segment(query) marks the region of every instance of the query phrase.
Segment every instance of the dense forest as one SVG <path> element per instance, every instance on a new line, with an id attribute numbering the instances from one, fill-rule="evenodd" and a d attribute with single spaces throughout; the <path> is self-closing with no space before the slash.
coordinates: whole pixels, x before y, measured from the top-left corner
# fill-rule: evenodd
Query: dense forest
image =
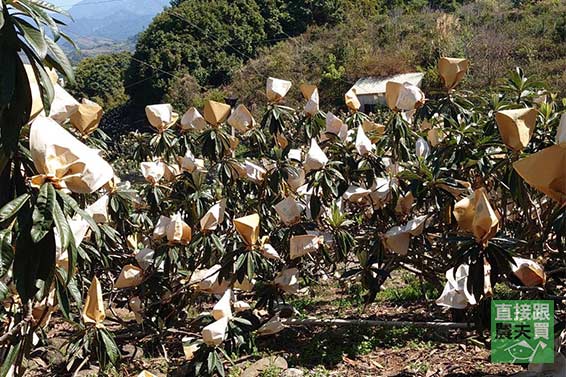
<path id="1" fill-rule="evenodd" d="M 566 74 L 563 68 L 566 63 L 566 3 L 553 1 L 503 1 L 487 0 L 465 1 L 379 1 L 315 0 L 308 1 L 250 0 L 197 2 L 199 1 L 173 1 L 171 7 L 156 17 L 150 26 L 140 35 L 134 54 L 103 55 L 83 60 L 77 67 L 77 84 L 71 87 L 74 96 L 95 98 L 105 109 L 116 109 L 107 114 L 108 119 L 115 119 L 118 112 L 125 128 L 139 127 L 126 115 L 148 103 L 169 102 L 180 109 L 202 104 L 205 99 L 221 99 L 230 94 L 247 93 L 239 100 L 260 105 L 266 101 L 262 96 L 263 78 L 269 76 L 290 78 L 295 83 L 318 84 L 322 103 L 337 107 L 342 106 L 342 94 L 359 78 L 365 76 L 383 76 L 412 71 L 425 71 L 424 90 L 439 89 L 439 81 L 435 69 L 438 58 L 445 55 L 468 56 L 474 63 L 463 85 L 465 89 L 484 89 L 497 84 L 497 80 L 518 66 L 535 79 L 542 79 L 551 90 L 562 93 L 566 90 Z M 288 98 L 292 105 L 301 99 L 300 91 L 293 91 Z"/>

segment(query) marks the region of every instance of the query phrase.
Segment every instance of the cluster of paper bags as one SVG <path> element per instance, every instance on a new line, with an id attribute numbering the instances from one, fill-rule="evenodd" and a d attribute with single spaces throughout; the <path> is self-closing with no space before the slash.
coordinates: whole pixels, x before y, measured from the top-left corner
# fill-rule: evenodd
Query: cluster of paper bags
<path id="1" fill-rule="evenodd" d="M 102 107 L 86 99 L 79 103 L 60 86 L 54 77 L 55 97 L 49 117 L 45 116 L 37 87 L 32 84 L 33 104 L 33 118 L 30 130 L 30 151 L 38 174 L 31 179 L 35 187 L 49 181 L 58 189 L 80 194 L 93 193 L 108 186 L 115 177 L 112 167 L 102 158 L 100 152 L 87 146 L 61 125 L 69 121 L 83 139 L 95 131 L 102 117 Z M 310 140 L 308 148 L 291 149 L 287 158 L 296 165 L 296 170 L 288 173 L 286 196 L 273 207 L 283 226 L 292 227 L 306 219 L 312 219 L 309 200 L 314 191 L 305 184 L 305 174 L 325 168 L 330 161 L 321 143 L 334 141 L 352 145 L 361 157 L 375 152 L 375 144 L 385 134 L 385 126 L 366 120 L 354 130 L 334 114 L 327 112 L 325 131 Z M 229 105 L 207 100 L 201 113 L 193 106 L 180 117 L 169 104 L 148 105 L 145 110 L 148 122 L 159 133 L 164 133 L 180 120 L 181 131 L 197 132 L 226 123 L 243 135 L 258 125 L 251 112 L 242 103 L 233 110 Z M 236 299 L 237 290 L 253 289 L 253 281 L 238 282 L 233 279 L 220 279 L 221 265 L 215 265 L 209 268 L 195 271 L 187 283 L 202 292 L 221 295 L 212 311 L 213 321 L 202 330 L 203 341 L 210 346 L 218 346 L 224 341 L 233 313 L 249 309 L 249 304 Z M 529 184 L 561 204 L 566 203 L 566 118 L 563 114 L 555 145 L 517 161 L 513 165 L 518 174 Z M 470 192 L 468 183 L 466 189 L 457 193 L 453 213 L 462 231 L 472 233 L 478 243 L 486 245 L 499 229 L 499 213 L 491 205 L 488 192 L 483 188 Z M 186 224 L 181 213 L 160 216 L 152 235 L 153 242 L 167 241 L 169 245 L 189 245 L 194 231 L 213 232 L 224 224 L 226 200 L 221 199 L 211 207 L 198 224 Z M 429 215 L 425 214 L 409 218 L 415 197 L 410 190 L 399 195 L 395 210 L 408 221 L 392 226 L 382 237 L 386 249 L 401 255 L 408 253 L 412 237 L 418 237 L 424 232 Z M 397 175 L 403 168 L 389 158 L 383 157 L 388 175 L 375 179 L 371 187 L 352 181 L 341 199 L 357 205 L 381 208 L 393 197 L 392 192 L 398 188 Z M 519 152 L 526 148 L 535 130 L 537 109 L 503 109 L 494 115 L 503 143 L 513 151 Z M 141 163 L 141 172 L 149 184 L 156 185 L 171 182 L 181 173 L 207 174 L 206 162 L 187 150 L 184 156 L 178 156 L 174 164 L 159 159 Z M 269 242 L 269 235 L 260 235 L 260 215 L 253 213 L 233 219 L 233 226 L 247 249 L 259 251 L 266 259 L 283 260 L 281 256 Z M 143 284 L 146 270 L 163 268 L 155 265 L 155 252 L 151 247 L 151 240 L 146 239 L 142 248 L 134 247 L 137 265 L 128 264 L 123 267 L 113 286 L 118 289 L 131 288 Z M 437 304 L 454 308 L 464 308 L 478 301 L 467 290 L 469 266 L 465 264 L 446 272 L 447 284 Z M 425 103 L 425 94 L 415 85 L 390 81 L 386 86 L 386 103 L 392 111 L 411 114 Z M 333 240 L 322 232 L 313 231 L 306 234 L 292 235 L 289 244 L 289 259 L 294 260 L 315 253 Z M 91 283 L 82 314 L 84 322 L 101 326 L 106 316 L 100 282 L 95 275 Z M 441 58 L 438 66 L 441 79 L 449 93 L 462 80 L 470 65 L 466 59 Z M 443 131 L 442 120 L 434 119 L 422 123 L 421 128 L 427 131 L 427 140 L 419 138 L 415 146 L 417 158 L 426 159 L 442 140 Z M 526 286 L 543 285 L 546 278 L 542 268 L 537 262 L 515 257 L 514 275 Z M 259 184 L 269 172 L 278 167 L 264 161 L 245 160 L 237 169 L 240 178 Z M 282 291 L 293 294 L 299 290 L 299 270 L 295 267 L 285 267 L 272 282 Z M 269 77 L 266 86 L 266 97 L 273 106 L 281 103 L 292 86 L 290 81 Z M 320 114 L 319 93 L 316 86 L 304 84 L 299 87 L 305 99 L 304 115 L 310 117 Z M 97 222 L 108 222 L 108 196 L 104 195 L 90 207 L 90 213 Z M 77 246 L 88 233 L 88 223 L 77 217 L 69 220 Z M 285 328 L 277 317 L 273 317 L 258 332 L 262 334 L 273 334 Z M 361 105 L 354 89 L 345 93 L 345 103 L 352 113 L 358 111 Z M 129 304 L 138 321 L 142 321 L 143 307 L 140 297 L 130 297 Z M 485 261 L 484 295 L 490 295 L 492 288 L 489 279 L 490 265 Z M 60 250 L 57 262 L 60 267 L 68 268 L 68 257 Z M 283 147 L 289 145 L 286 135 L 276 135 L 277 144 Z M 230 141 L 232 151 L 237 147 L 239 140 L 233 137 Z"/>

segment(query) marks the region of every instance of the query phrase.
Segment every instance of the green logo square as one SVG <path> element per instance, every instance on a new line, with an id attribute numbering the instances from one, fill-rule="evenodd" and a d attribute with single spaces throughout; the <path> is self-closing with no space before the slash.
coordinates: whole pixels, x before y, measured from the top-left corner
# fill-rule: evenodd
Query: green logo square
<path id="1" fill-rule="evenodd" d="M 554 302 L 549 300 L 493 300 L 491 306 L 491 361 L 495 363 L 554 363 Z"/>

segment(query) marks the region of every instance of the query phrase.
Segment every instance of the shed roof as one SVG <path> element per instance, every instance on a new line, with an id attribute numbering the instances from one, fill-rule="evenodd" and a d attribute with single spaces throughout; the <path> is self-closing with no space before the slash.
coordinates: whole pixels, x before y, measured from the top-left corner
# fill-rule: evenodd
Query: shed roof
<path id="1" fill-rule="evenodd" d="M 357 95 L 372 94 L 381 94 L 386 92 L 386 82 L 391 81 L 402 83 L 408 82 L 409 83 L 420 87 L 424 74 L 424 73 L 415 72 L 413 73 L 408 73 L 395 75 L 387 77 L 372 77 L 372 76 L 360 78 L 352 87 Z"/>

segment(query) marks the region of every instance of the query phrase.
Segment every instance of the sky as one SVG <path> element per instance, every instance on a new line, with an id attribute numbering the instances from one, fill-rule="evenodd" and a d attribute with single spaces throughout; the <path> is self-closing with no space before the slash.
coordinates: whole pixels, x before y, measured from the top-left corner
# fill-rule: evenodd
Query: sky
<path id="1" fill-rule="evenodd" d="M 81 0 L 51 0 L 47 1 L 62 8 L 67 9 L 68 9 L 73 5 L 79 2 Z"/>

